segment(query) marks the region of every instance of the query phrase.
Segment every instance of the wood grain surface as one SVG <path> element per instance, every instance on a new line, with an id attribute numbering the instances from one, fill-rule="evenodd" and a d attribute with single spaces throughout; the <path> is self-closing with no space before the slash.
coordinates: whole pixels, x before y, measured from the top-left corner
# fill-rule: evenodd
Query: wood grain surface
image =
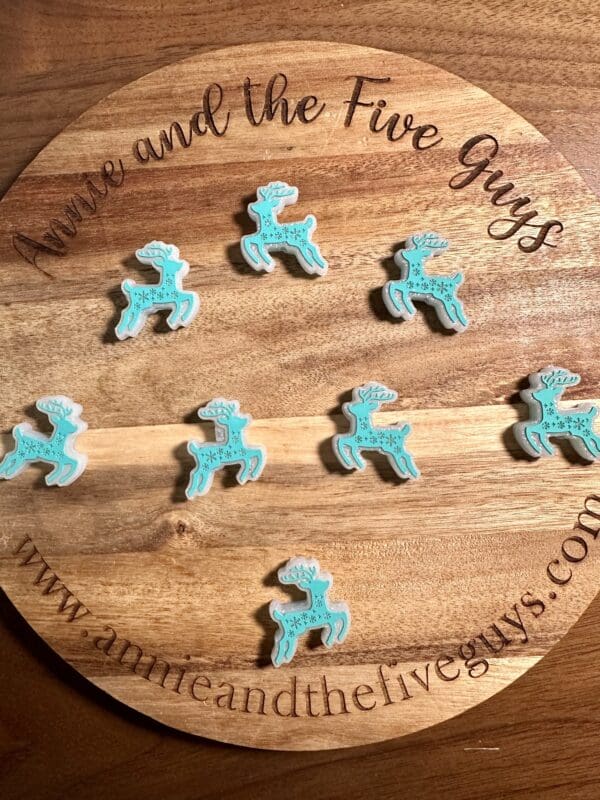
<path id="1" fill-rule="evenodd" d="M 515 748 L 514 739 L 519 740 L 519 732 L 522 718 L 527 720 L 530 713 L 530 708 L 523 709 L 523 716 L 521 716 L 521 704 L 525 706 L 533 706 L 537 712 L 535 716 L 535 724 L 540 726 L 539 730 L 543 730 L 544 725 L 551 725 L 550 720 L 558 718 L 562 720 L 566 719 L 567 721 L 563 728 L 566 732 L 569 726 L 568 720 L 573 720 L 574 725 L 581 724 L 581 720 L 580 713 L 577 709 L 577 704 L 576 700 L 580 694 L 586 691 L 583 685 L 587 681 L 577 681 L 577 688 L 573 685 L 571 693 L 565 696 L 565 691 L 562 687 L 557 694 L 548 696 L 553 683 L 548 684 L 548 677 L 543 682 L 545 685 L 545 690 L 542 694 L 540 687 L 540 683 L 536 684 L 532 676 L 528 676 L 520 682 L 521 686 L 525 685 L 525 692 L 533 679 L 533 685 L 538 687 L 533 690 L 541 694 L 543 699 L 548 701 L 549 706 L 540 702 L 540 697 L 536 697 L 536 703 L 532 703 L 530 695 L 526 694 L 524 699 L 520 701 L 517 699 L 513 700 L 510 710 L 509 720 L 514 719 L 518 720 L 518 724 L 516 730 L 512 730 L 500 733 L 498 728 L 507 725 L 507 717 L 502 712 L 503 705 L 500 701 L 509 694 L 513 695 L 517 692 L 517 698 L 519 697 L 518 692 L 522 691 L 518 686 L 502 694 L 498 697 L 484 705 L 479 711 L 484 716 L 476 717 L 477 711 L 472 711 L 463 718 L 467 721 L 475 715 L 475 720 L 479 719 L 479 723 L 471 721 L 471 723 L 480 733 L 482 730 L 485 737 L 486 732 L 493 731 L 503 746 L 498 750 L 471 750 L 466 742 L 466 737 L 473 737 L 472 733 L 466 733 L 469 729 L 466 722 L 456 721 L 446 724 L 439 732 L 445 731 L 450 725 L 449 742 L 447 742 L 448 762 L 452 761 L 452 766 L 448 765 L 446 773 L 441 769 L 439 759 L 433 759 L 430 754 L 426 757 L 421 754 L 428 749 L 428 742 L 431 750 L 431 739 L 427 739 L 424 734 L 412 738 L 407 746 L 409 752 L 414 753 L 415 762 L 421 762 L 421 771 L 416 775 L 413 767 L 410 779 L 413 783 L 408 782 L 407 784 L 412 790 L 413 795 L 419 796 L 437 796 L 433 793 L 429 795 L 428 792 L 448 792 L 450 796 L 476 796 L 473 792 L 479 791 L 483 781 L 488 779 L 484 774 L 483 778 L 481 772 L 477 775 L 476 783 L 479 788 L 474 788 L 475 778 L 468 778 L 472 771 L 474 773 L 481 769 L 479 760 L 472 762 L 472 764 L 477 764 L 478 767 L 470 766 L 468 761 L 460 762 L 463 764 L 462 768 L 458 765 L 456 760 L 450 755 L 453 747 L 456 747 L 456 742 L 460 741 L 460 746 L 468 749 L 461 749 L 461 758 L 464 759 L 487 757 L 498 759 L 491 769 L 490 776 L 490 780 L 494 779 L 487 787 L 487 796 L 489 796 L 494 782 L 498 787 L 498 796 L 506 796 L 507 792 L 512 792 L 515 796 L 532 797 L 538 796 L 542 797 L 563 796 L 560 792 L 564 790 L 565 785 L 569 786 L 569 790 L 570 796 L 592 796 L 594 795 L 585 793 L 589 791 L 587 787 L 589 782 L 589 769 L 583 769 L 584 759 L 588 758 L 590 753 L 592 752 L 591 739 L 588 739 L 586 743 L 582 743 L 581 738 L 578 738 L 577 745 L 573 744 L 572 749 L 569 749 L 570 744 L 566 742 L 561 742 L 559 752 L 566 754 L 565 759 L 556 759 L 556 750 L 552 750 L 559 747 L 555 740 L 551 743 L 546 744 L 542 747 L 537 740 L 534 747 L 530 746 L 526 753 L 519 752 L 519 758 L 523 759 L 536 757 L 540 760 L 533 771 L 530 765 L 526 776 L 522 775 L 518 777 L 515 775 L 507 774 L 507 764 L 511 762 L 505 761 L 506 755 L 501 751 L 505 748 L 512 752 L 513 764 L 517 754 L 516 750 L 510 750 L 508 744 L 510 742 L 510 747 Z M 373 763 L 373 759 L 381 759 L 381 764 L 390 764 L 389 754 L 399 749 L 403 749 L 401 743 L 396 743 L 393 745 L 389 745 L 381 746 L 376 749 L 369 749 L 358 751 L 354 756 L 353 765 L 356 765 L 357 772 L 353 775 L 351 770 L 347 769 L 348 763 L 344 756 L 340 755 L 336 755 L 336 763 L 344 763 L 346 766 L 344 770 L 349 779 L 354 782 L 348 784 L 356 789 L 358 777 L 358 774 L 364 770 L 367 774 L 363 775 L 363 779 L 370 787 L 372 791 L 374 780 L 376 784 L 374 790 L 379 790 L 382 796 L 388 794 L 394 797 L 394 785 L 399 776 L 401 770 L 403 775 L 408 775 L 409 771 L 405 763 L 400 768 L 396 762 L 387 767 L 387 771 L 381 772 L 376 768 L 374 772 L 383 777 L 374 778 L 373 773 L 366 768 L 369 763 Z M 32 776 L 30 780 L 39 782 L 30 785 L 40 786 L 40 777 L 44 775 L 44 764 L 46 764 L 45 772 L 46 778 L 61 780 L 67 781 L 61 785 L 63 794 L 66 786 L 68 791 L 75 792 L 72 796 L 84 796 L 86 791 L 89 796 L 93 796 L 93 791 L 100 791 L 93 779 L 87 779 L 83 776 L 74 779 L 77 783 L 71 785 L 70 791 L 68 781 L 73 780 L 72 776 L 77 774 L 77 765 L 68 763 L 66 758 L 61 759 L 59 765 L 55 765 L 51 770 L 48 769 L 47 762 L 44 761 L 44 754 L 37 759 L 38 768 L 32 771 L 21 761 L 25 768 Z M 288 769 L 298 770 L 302 768 L 300 765 L 304 762 L 305 771 L 303 774 L 303 789 L 312 782 L 321 792 L 333 796 L 340 791 L 340 778 L 332 774 L 331 768 L 327 771 L 315 769 L 316 765 L 320 763 L 318 759 L 311 761 L 309 756 L 304 757 L 288 756 L 289 761 L 281 760 L 279 770 L 281 771 L 275 774 L 281 774 L 281 780 L 285 782 L 285 776 Z M 585 670 L 590 658 L 590 643 L 589 645 L 591 633 L 588 631 L 587 639 L 584 634 L 579 646 L 573 645 L 573 649 L 566 647 L 566 643 L 560 646 L 547 660 L 551 664 L 557 653 L 560 654 L 560 658 L 554 662 L 555 666 L 554 668 L 558 673 L 557 681 L 564 681 L 565 675 L 569 675 L 569 670 L 579 672 L 583 671 L 584 677 L 587 677 L 593 684 L 593 675 L 589 672 L 586 674 Z M 274 768 L 273 764 L 278 762 L 270 762 L 265 766 L 264 777 L 264 783 L 260 783 L 262 779 L 258 778 L 259 783 L 256 792 L 261 792 L 266 795 L 271 791 L 277 791 L 277 777 L 272 783 L 268 783 L 272 772 Z M 85 752 L 85 758 L 86 770 L 98 770 L 103 769 L 104 787 L 109 778 L 110 768 L 104 763 L 103 767 L 100 767 L 98 762 L 94 762 L 94 757 L 100 759 L 100 753 L 95 753 L 92 757 L 87 748 L 81 747 Z M 19 752 L 19 744 L 10 744 L 12 735 L 7 733 L 7 761 L 11 766 L 10 774 L 11 780 L 15 780 L 15 770 L 17 762 L 10 754 L 15 752 Z M 188 775 L 178 787 L 181 796 L 198 796 L 198 789 L 190 785 Z M 549 760 L 560 761 L 562 768 L 568 774 L 559 779 L 558 767 L 554 767 L 557 771 L 554 773 L 550 770 L 543 771 L 539 766 L 539 763 L 547 765 Z M 460 401 L 460 387 L 453 388 L 450 384 L 450 396 L 455 391 L 455 401 L 453 405 L 457 410 L 470 404 Z M 148 785 L 148 789 L 151 793 L 154 788 L 157 792 L 162 778 L 155 775 L 154 778 L 148 777 L 144 777 Z M 222 751 L 229 754 L 229 763 L 225 754 L 223 757 L 223 765 L 228 764 L 230 769 L 230 764 L 234 762 L 239 764 L 244 757 L 243 754 L 232 756 L 232 751 Z M 179 756 L 173 756 L 174 761 L 178 758 L 185 758 L 184 753 L 199 752 L 187 749 L 188 743 L 181 744 L 176 738 L 173 741 L 178 743 L 173 745 L 175 751 L 177 744 L 182 748 L 179 752 L 183 754 Z M 126 784 L 122 777 L 113 781 L 113 785 L 119 786 L 125 797 L 126 790 L 125 788 Z M 535 726 L 531 719 L 529 727 L 526 727 L 522 735 L 526 742 Z M 277 280 L 289 279 L 289 274 L 283 267 L 279 269 Z M 594 713 L 594 706 L 592 703 L 588 708 L 581 712 L 585 714 L 584 719 L 589 719 Z M 244 777 L 241 776 L 238 786 L 241 794 L 248 793 L 248 788 L 243 789 Z M 548 498 L 553 500 L 556 493 L 554 492 L 551 483 L 547 488 L 549 493 Z M 106 403 L 104 411 L 107 419 L 110 419 L 110 414 L 115 412 L 109 410 L 109 403 Z M 40 724 L 39 731 L 43 729 L 43 720 L 39 717 L 40 712 L 38 710 L 37 715 L 33 715 L 33 718 L 38 720 Z M 440 733 L 441 739 L 437 740 L 439 748 L 443 748 L 445 739 L 443 738 L 444 734 Z M 322 423 L 317 421 L 317 429 L 321 425 L 330 425 L 332 422 L 325 418 Z M 14 680 L 14 676 L 11 670 L 7 669 L 7 676 L 6 681 Z M 9 626 L 8 631 L 15 630 L 11 625 L 11 612 L 7 610 Z M 544 665 L 532 674 L 534 675 L 538 672 L 545 673 L 547 669 L 545 660 Z M 234 780 L 231 785 L 230 795 L 234 795 L 237 790 Z M 19 780 L 20 790 L 26 792 L 27 790 L 22 781 L 22 776 Z M 113 757 L 115 760 L 124 758 L 122 749 L 118 755 Z M 123 425 L 123 420 L 113 420 L 110 424 Z M 212 791 L 211 786 L 206 786 L 206 788 L 201 790 L 206 794 Z M 578 630 L 583 630 L 585 635 L 585 621 L 579 625 Z M 146 731 L 148 737 L 158 735 L 151 730 Z M 10 651 L 9 649 L 5 665 L 10 665 Z M 495 398 L 484 398 L 484 402 L 491 403 Z M 483 709 L 487 709 L 491 707 L 493 711 L 484 714 Z M 291 760 L 297 758 L 306 758 L 305 762 Z M 255 754 L 257 761 L 254 763 L 258 764 L 260 760 L 259 754 Z M 571 195 L 567 192 L 564 198 L 566 207 L 566 200 Z M 47 788 L 40 791 L 55 791 L 50 787 Z M 585 385 L 582 389 L 581 396 L 585 396 Z M 480 742 L 474 744 L 475 747 L 484 746 Z M 192 743 L 192 747 L 202 747 L 202 745 Z M 99 453 L 102 448 L 100 440 L 98 443 Z M 322 434 L 321 432 L 315 438 L 321 440 Z M 113 730 L 112 725 L 108 724 L 107 730 Z M 105 749 L 103 752 L 105 762 L 107 757 Z M 568 642 L 573 636 L 579 634 L 573 634 L 565 641 Z M 260 410 L 257 416 L 262 417 L 269 415 L 261 415 Z M 268 594 L 272 592 L 272 587 L 265 593 Z M 16 782 L 11 785 L 15 788 L 16 793 Z M 151 409 L 147 409 L 148 413 L 152 413 Z M 498 451 L 499 455 L 502 451 L 499 447 Z M 77 790 L 71 787 L 77 785 Z M 422 333 L 427 330 L 424 326 Z M 101 715 L 99 707 L 97 713 Z M 160 421 L 157 423 L 151 423 L 161 425 Z M 169 734 L 167 734 L 167 740 L 162 741 L 168 741 Z M 347 790 L 350 795 L 352 790 Z M 507 247 L 506 242 L 502 246 Z M 517 713 L 516 707 L 518 707 L 519 713 Z M 430 733 L 430 737 L 436 734 Z M 580 772 L 576 772 L 579 766 Z M 43 705 L 38 702 L 37 706 Z M 523 467 L 526 465 L 522 464 L 519 466 Z M 590 577 L 589 586 L 592 581 Z M 427 772 L 428 768 L 430 771 L 429 775 Z M 210 750 L 213 754 L 215 750 Z M 245 754 L 247 758 L 250 754 Z M 223 769 L 228 769 L 224 765 Z M 116 763 L 113 760 L 111 764 Z M 120 771 L 117 768 L 116 773 Z M 80 783 L 83 779 L 83 785 Z M 271 276 L 270 280 L 275 277 Z M 270 416 L 268 421 L 271 422 Z M 492 748 L 497 745 L 493 744 Z M 407 777 L 404 782 L 408 781 Z M 308 193 L 310 197 L 310 189 Z M 167 754 L 167 762 L 169 757 Z M 239 757 L 240 761 L 236 761 Z M 425 784 L 429 778 L 427 785 Z"/>

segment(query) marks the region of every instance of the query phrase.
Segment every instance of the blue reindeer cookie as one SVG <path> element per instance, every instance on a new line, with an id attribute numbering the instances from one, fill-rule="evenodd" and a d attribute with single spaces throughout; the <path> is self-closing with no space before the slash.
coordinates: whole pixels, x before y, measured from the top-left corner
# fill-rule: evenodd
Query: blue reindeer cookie
<path id="1" fill-rule="evenodd" d="M 321 255 L 318 246 L 311 241 L 312 233 L 317 225 L 314 215 L 308 215 L 302 222 L 280 223 L 277 218 L 286 206 L 296 203 L 298 199 L 298 189 L 284 182 L 276 181 L 257 188 L 257 200 L 248 205 L 248 214 L 258 227 L 256 233 L 243 236 L 240 244 L 242 255 L 249 266 L 258 271 L 273 272 L 275 263 L 269 254 L 272 251 L 281 251 L 294 255 L 303 269 L 310 274 L 325 275 L 328 265 Z"/>
<path id="2" fill-rule="evenodd" d="M 321 570 L 317 560 L 300 557 L 296 557 L 289 560 L 277 573 L 279 582 L 283 584 L 293 584 L 306 593 L 306 600 L 284 603 L 276 600 L 270 601 L 269 614 L 278 625 L 271 657 L 274 666 L 278 667 L 285 663 L 290 663 L 296 653 L 298 638 L 309 630 L 322 629 L 321 638 L 323 644 L 329 648 L 344 641 L 350 629 L 351 617 L 348 605 L 344 602 L 331 603 L 326 596 L 334 581 L 330 574 Z"/>
<path id="3" fill-rule="evenodd" d="M 558 406 L 558 401 L 567 387 L 577 385 L 580 381 L 580 376 L 565 369 L 550 365 L 545 368 L 529 375 L 529 388 L 523 390 L 519 393 L 529 409 L 529 420 L 517 423 L 513 427 L 515 437 L 520 446 L 532 457 L 552 456 L 556 451 L 549 442 L 550 437 L 567 439 L 581 458 L 590 461 L 600 460 L 600 438 L 594 431 L 594 420 L 598 413 L 598 408 L 589 402 L 580 403 L 571 408 L 561 410 Z"/>
<path id="4" fill-rule="evenodd" d="M 188 451 L 194 458 L 196 465 L 191 473 L 186 495 L 189 500 L 207 493 L 211 488 L 215 472 L 227 465 L 241 464 L 236 477 L 239 484 L 243 485 L 249 480 L 255 481 L 260 477 L 266 462 L 266 449 L 261 445 L 247 445 L 245 438 L 245 429 L 253 420 L 249 414 L 240 413 L 239 401 L 216 398 L 198 410 L 198 415 L 201 419 L 212 420 L 215 427 L 215 443 L 207 442 L 190 441 L 187 446 Z"/>
<path id="5" fill-rule="evenodd" d="M 115 335 L 121 340 L 138 335 L 143 328 L 149 316 L 162 309 L 172 309 L 166 321 L 171 330 L 190 325 L 200 309 L 200 301 L 196 292 L 186 291 L 182 288 L 182 279 L 189 273 L 189 263 L 180 258 L 179 248 L 172 244 L 166 244 L 161 241 L 151 241 L 136 251 L 136 257 L 140 263 L 152 266 L 160 273 L 159 283 L 152 285 L 138 284 L 130 279 L 126 279 L 121 283 L 121 288 L 128 301 L 115 330 Z"/>
<path id="6" fill-rule="evenodd" d="M 457 298 L 457 291 L 463 280 L 463 274 L 458 272 L 451 276 L 442 276 L 428 275 L 424 270 L 424 264 L 428 259 L 445 251 L 448 247 L 448 241 L 432 232 L 413 234 L 407 238 L 406 247 L 397 251 L 394 256 L 394 261 L 401 271 L 401 279 L 386 282 L 382 292 L 383 299 L 387 309 L 392 316 L 410 321 L 417 311 L 411 300 L 426 302 L 434 308 L 440 321 L 445 328 L 459 332 L 466 330 L 468 323 L 461 301 Z"/>
<path id="7" fill-rule="evenodd" d="M 369 382 L 353 390 L 352 402 L 343 403 L 342 410 L 351 423 L 349 434 L 336 434 L 332 441 L 334 453 L 342 465 L 347 469 L 365 470 L 365 460 L 360 455 L 361 451 L 376 451 L 386 456 L 390 464 L 398 476 L 403 479 L 418 479 L 420 473 L 404 443 L 411 430 L 410 423 L 400 423 L 385 427 L 374 426 L 371 418 L 373 413 L 379 410 L 382 404 L 392 402 L 398 398 L 396 392 L 377 382 Z"/>
<path id="8" fill-rule="evenodd" d="M 75 449 L 75 438 L 87 429 L 87 423 L 81 419 L 82 406 L 63 395 L 43 396 L 36 401 L 36 408 L 47 416 L 54 429 L 50 436 L 34 430 L 29 423 L 19 423 L 12 430 L 15 445 L 14 449 L 6 454 L 0 464 L 0 478 L 8 480 L 18 475 L 31 463 L 40 462 L 50 464 L 54 467 L 45 477 L 45 481 L 48 486 L 66 486 L 74 482 L 85 470 L 88 456 Z"/>

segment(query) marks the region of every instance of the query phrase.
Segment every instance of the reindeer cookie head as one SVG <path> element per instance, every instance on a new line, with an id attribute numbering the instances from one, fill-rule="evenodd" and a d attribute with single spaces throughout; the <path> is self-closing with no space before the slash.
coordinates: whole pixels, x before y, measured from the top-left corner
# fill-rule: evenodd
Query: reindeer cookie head
<path id="1" fill-rule="evenodd" d="M 186 493 L 188 500 L 206 494 L 211 488 L 215 471 L 231 464 L 241 464 L 236 477 L 238 482 L 243 485 L 249 480 L 258 480 L 266 462 L 266 449 L 261 445 L 250 446 L 246 443 L 244 430 L 250 425 L 252 419 L 250 414 L 241 413 L 238 400 L 228 400 L 220 397 L 212 400 L 198 411 L 199 418 L 214 422 L 216 443 L 191 441 L 187 445 L 188 452 L 194 457 L 197 466 L 192 470 Z"/>
<path id="2" fill-rule="evenodd" d="M 201 419 L 210 420 L 214 422 L 216 428 L 221 428 L 225 433 L 228 441 L 230 432 L 237 433 L 242 431 L 249 425 L 252 420 L 251 416 L 240 412 L 239 402 L 236 400 L 226 400 L 222 398 L 218 398 L 211 400 L 205 407 L 198 409 L 198 415 Z M 217 433 L 217 441 L 219 441 L 219 433 Z"/>
<path id="3" fill-rule="evenodd" d="M 412 427 L 407 423 L 398 423 L 385 427 L 374 426 L 370 416 L 380 408 L 383 403 L 394 402 L 397 398 L 397 393 L 378 382 L 369 382 L 353 390 L 352 401 L 344 403 L 341 409 L 350 422 L 350 430 L 348 434 L 336 434 L 332 440 L 333 450 L 337 458 L 344 468 L 364 470 L 366 465 L 361 455 L 362 451 L 376 451 L 386 456 L 396 475 L 403 479 L 418 479 L 420 473 L 404 443 Z"/>
<path id="4" fill-rule="evenodd" d="M 58 395 L 42 397 L 35 403 L 38 410 L 46 414 L 54 429 L 52 434 L 48 436 L 34 430 L 29 423 L 20 423 L 14 427 L 13 434 L 15 445 L 14 449 L 6 454 L 0 465 L 0 478 L 11 479 L 23 471 L 28 464 L 38 462 L 51 464 L 54 468 L 45 476 L 47 486 L 65 486 L 75 481 L 83 472 L 87 464 L 87 456 L 77 451 L 74 445 L 76 437 L 87 429 L 87 424 L 81 419 L 82 407 L 66 396 Z"/>
<path id="5" fill-rule="evenodd" d="M 199 296 L 194 291 L 185 291 L 182 287 L 182 279 L 189 273 L 189 263 L 180 258 L 179 250 L 175 245 L 153 240 L 136 251 L 136 256 L 139 262 L 153 266 L 160 274 L 160 283 L 150 285 L 138 284 L 129 278 L 123 281 L 121 287 L 128 301 L 128 305 L 123 311 L 119 322 L 115 329 L 115 335 L 121 340 L 139 335 L 150 315 L 164 309 L 171 310 L 166 322 L 172 330 L 189 325 L 198 313 L 200 305 Z"/>
<path id="6" fill-rule="evenodd" d="M 321 255 L 317 245 L 312 242 L 312 233 L 316 227 L 316 218 L 309 214 L 302 222 L 280 223 L 277 218 L 286 206 L 298 201 L 298 189 L 281 181 L 274 181 L 257 189 L 257 200 L 249 204 L 247 212 L 258 228 L 256 233 L 243 236 L 240 245 L 242 254 L 246 262 L 257 271 L 273 272 L 275 264 L 269 253 L 273 251 L 283 251 L 294 255 L 304 270 L 310 274 L 325 275 L 328 265 Z"/>
<path id="7" fill-rule="evenodd" d="M 345 639 L 350 627 L 350 612 L 346 602 L 330 603 L 326 595 L 334 582 L 331 574 L 321 571 L 318 561 L 313 558 L 296 557 L 291 559 L 278 570 L 278 579 L 283 584 L 293 584 L 306 593 L 307 597 L 303 601 L 283 603 L 273 599 L 269 607 L 270 616 L 278 624 L 271 661 L 276 668 L 291 661 L 296 651 L 298 638 L 307 631 L 314 629 L 322 629 L 321 638 L 324 645 L 329 648 Z"/>
<path id="8" fill-rule="evenodd" d="M 401 280 L 387 281 L 382 291 L 383 300 L 390 314 L 395 317 L 411 321 L 417 311 L 412 300 L 421 301 L 433 306 L 442 325 L 451 330 L 462 332 L 467 329 L 468 323 L 461 301 L 457 298 L 457 291 L 463 280 L 463 273 L 455 273 L 451 276 L 442 276 L 428 275 L 424 269 L 424 264 L 430 257 L 438 255 L 448 249 L 448 241 L 434 232 L 412 234 L 406 238 L 406 246 L 395 253 L 394 260 L 401 270 Z"/>
<path id="9" fill-rule="evenodd" d="M 396 392 L 377 382 L 370 382 L 353 390 L 353 401 L 344 404 L 344 411 L 352 415 L 364 409 L 369 412 L 378 411 L 382 404 L 396 401 L 398 395 Z"/>
<path id="10" fill-rule="evenodd" d="M 412 262 L 422 261 L 431 257 L 439 255 L 449 247 L 449 241 L 434 232 L 426 232 L 424 233 L 415 233 L 408 236 L 406 240 L 406 248 L 400 250 L 394 255 L 394 259 L 398 264 L 398 259 L 402 258 L 407 261 Z"/>
<path id="11" fill-rule="evenodd" d="M 139 262 L 150 265 L 161 271 L 165 271 L 175 273 L 179 273 L 182 278 L 189 272 L 189 262 L 180 259 L 180 252 L 177 246 L 154 240 L 146 244 L 135 251 L 136 257 Z"/>
<path id="12" fill-rule="evenodd" d="M 567 439 L 580 457 L 588 461 L 600 460 L 600 438 L 594 429 L 594 420 L 598 413 L 598 408 L 590 403 L 580 403 L 572 408 L 563 410 L 558 407 L 558 401 L 566 388 L 577 385 L 580 381 L 580 376 L 565 369 L 550 365 L 545 368 L 529 375 L 529 387 L 520 393 L 529 410 L 529 420 L 514 424 L 513 429 L 516 441 L 531 457 L 552 456 L 556 451 L 549 441 L 550 437 Z"/>
<path id="13" fill-rule="evenodd" d="M 295 204 L 298 199 L 298 191 L 297 187 L 289 186 L 286 182 L 276 181 L 257 188 L 257 201 L 250 203 L 248 207 L 248 212 L 251 217 L 256 223 L 260 223 L 262 217 L 270 213 L 277 215 L 282 212 L 285 206 Z"/>

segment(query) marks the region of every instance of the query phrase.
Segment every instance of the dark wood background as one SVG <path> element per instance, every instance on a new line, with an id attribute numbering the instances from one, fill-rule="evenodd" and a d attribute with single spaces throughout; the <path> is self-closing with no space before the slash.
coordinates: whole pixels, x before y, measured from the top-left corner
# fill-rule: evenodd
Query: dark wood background
<path id="1" fill-rule="evenodd" d="M 600 676 L 598 670 L 600 599 L 595 602 L 574 629 L 544 661 L 502 694 L 442 726 L 396 741 L 355 750 L 302 754 L 250 751 L 199 740 L 161 727 L 101 694 L 67 667 L 43 644 L 2 597 L 0 639 L 0 794 L 7 798 L 204 798 L 334 797 L 404 798 L 594 800 L 600 795 Z M 123 0 L 99 3 L 86 0 L 0 0 L 0 78 L 2 95 L 0 167 L 0 191 L 4 191 L 35 154 L 71 120 L 110 91 L 151 70 L 198 51 L 242 42 L 288 38 L 333 39 L 401 51 L 455 72 L 490 91 L 536 125 L 572 161 L 595 191 L 600 189 L 598 124 L 600 120 L 600 9 L 595 2 L 435 2 L 352 2 L 236 3 L 223 0 Z"/>

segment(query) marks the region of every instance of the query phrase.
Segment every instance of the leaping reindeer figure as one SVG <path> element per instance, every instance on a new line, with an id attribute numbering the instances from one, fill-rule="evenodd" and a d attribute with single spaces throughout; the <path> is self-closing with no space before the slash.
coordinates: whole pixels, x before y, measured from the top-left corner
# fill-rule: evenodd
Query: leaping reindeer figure
<path id="1" fill-rule="evenodd" d="M 382 404 L 397 400 L 397 393 L 376 382 L 370 382 L 354 389 L 352 402 L 343 403 L 342 411 L 351 422 L 350 434 L 338 434 L 333 437 L 333 449 L 338 459 L 345 468 L 363 470 L 366 465 L 359 452 L 369 450 L 380 452 L 387 456 L 389 462 L 398 476 L 404 479 L 416 479 L 421 475 L 410 454 L 405 448 L 404 441 L 412 429 L 409 423 L 400 423 L 385 427 L 374 427 L 371 420 L 372 413 L 379 410 Z"/>
<path id="2" fill-rule="evenodd" d="M 401 280 L 388 281 L 383 288 L 383 300 L 390 314 L 408 320 L 412 319 L 416 312 L 412 299 L 420 300 L 434 307 L 438 316 L 444 327 L 460 332 L 464 331 L 469 325 L 462 305 L 456 294 L 463 280 L 463 274 L 458 272 L 451 276 L 437 276 L 427 275 L 424 270 L 424 262 L 432 256 L 438 255 L 448 248 L 448 242 L 432 232 L 417 234 L 413 234 L 407 238 L 406 247 L 396 252 L 393 261 L 401 268 Z"/>
<path id="3" fill-rule="evenodd" d="M 257 226 L 257 233 L 243 236 L 241 240 L 241 252 L 247 263 L 257 271 L 263 270 L 267 272 L 273 272 L 275 264 L 268 251 L 283 251 L 295 255 L 302 268 L 309 274 L 325 275 L 328 265 L 322 257 L 318 248 L 311 240 L 312 232 L 316 227 L 316 218 L 309 214 L 303 221 L 283 224 L 276 219 L 285 206 L 296 203 L 298 199 L 298 189 L 278 180 L 257 188 L 257 201 L 249 204 L 248 213 Z"/>
<path id="4" fill-rule="evenodd" d="M 47 486 L 66 486 L 75 481 L 83 472 L 87 463 L 87 456 L 75 450 L 74 443 L 76 436 L 87 429 L 87 423 L 81 420 L 82 407 L 67 397 L 61 395 L 41 397 L 36 403 L 38 410 L 46 414 L 54 429 L 52 434 L 48 436 L 34 430 L 29 423 L 21 423 L 12 428 L 16 447 L 6 455 L 0 464 L 0 478 L 11 479 L 24 470 L 28 464 L 39 461 L 54 465 L 54 469 L 45 476 Z"/>
<path id="5" fill-rule="evenodd" d="M 159 283 L 155 285 L 139 285 L 129 278 L 122 282 L 121 287 L 128 300 L 128 305 L 123 311 L 114 333 L 121 340 L 137 336 L 144 326 L 148 316 L 162 309 L 172 309 L 167 319 L 167 323 L 172 330 L 189 325 L 198 313 L 200 302 L 196 292 L 182 290 L 182 279 L 189 273 L 189 263 L 180 258 L 179 249 L 174 245 L 158 241 L 152 241 L 136 251 L 136 257 L 140 263 L 151 265 L 160 272 L 161 276 Z"/>
<path id="6" fill-rule="evenodd" d="M 593 421 L 599 409 L 588 402 L 580 403 L 570 409 L 560 410 L 557 406 L 557 402 L 567 386 L 572 386 L 580 383 L 580 376 L 565 369 L 549 366 L 529 376 L 530 387 L 520 392 L 522 399 L 529 405 L 530 419 L 525 422 L 516 423 L 514 427 L 515 436 L 521 447 L 532 457 L 551 456 L 555 451 L 549 441 L 549 436 L 568 439 L 578 454 L 586 460 L 593 461 L 600 458 L 600 437 L 593 431 Z"/>
<path id="7" fill-rule="evenodd" d="M 215 425 L 216 443 L 202 443 L 195 441 L 189 441 L 187 448 L 196 461 L 196 466 L 192 471 L 186 493 L 188 499 L 203 495 L 210 490 L 215 472 L 226 465 L 239 463 L 241 467 L 236 477 L 241 486 L 249 480 L 257 480 L 262 472 L 266 461 L 266 449 L 260 445 L 250 447 L 246 444 L 244 430 L 252 420 L 250 414 L 240 414 L 238 401 L 215 398 L 197 412 L 200 418 L 213 420 Z"/>
<path id="8" fill-rule="evenodd" d="M 329 573 L 321 572 L 318 560 L 299 557 L 289 560 L 285 566 L 278 570 L 278 578 L 281 583 L 293 584 L 308 594 L 305 601 L 285 603 L 275 600 L 271 601 L 269 608 L 270 617 L 278 624 L 272 656 L 272 664 L 277 667 L 284 663 L 290 663 L 296 651 L 298 638 L 307 631 L 322 628 L 321 640 L 326 647 L 331 648 L 334 644 L 343 642 L 349 632 L 351 619 L 348 606 L 345 602 L 330 603 L 327 598 L 327 593 L 333 584 L 333 578 Z"/>

